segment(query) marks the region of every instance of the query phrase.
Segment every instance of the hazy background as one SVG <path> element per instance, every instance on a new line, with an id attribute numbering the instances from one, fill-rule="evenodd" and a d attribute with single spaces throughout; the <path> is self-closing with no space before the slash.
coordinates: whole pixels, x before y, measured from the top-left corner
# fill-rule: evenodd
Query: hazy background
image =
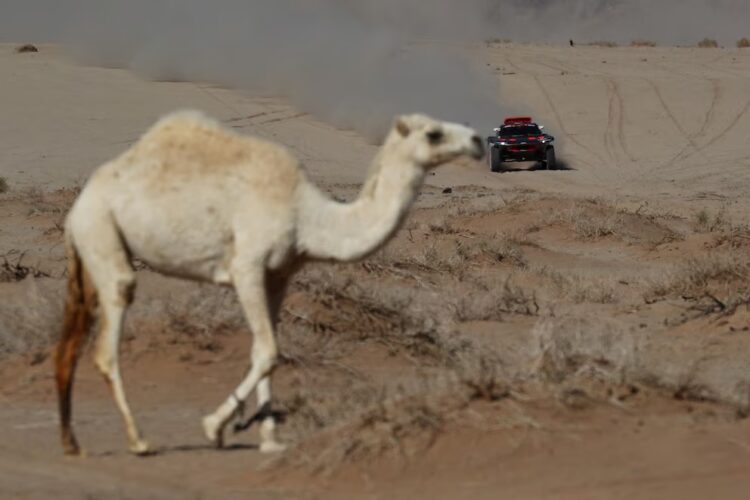
<path id="1" fill-rule="evenodd" d="M 508 110 L 499 103 L 497 81 L 478 63 L 467 60 L 460 51 L 461 44 L 422 43 L 426 41 L 479 42 L 491 37 L 550 42 L 609 40 L 625 43 L 640 37 L 661 43 L 692 44 L 707 35 L 728 44 L 745 34 L 750 12 L 750 0 L 263 0 L 131 0 L 127 2 L 84 0 L 0 0 L 0 41 L 64 41 L 85 63 L 130 68 L 148 78 L 166 80 L 195 80 L 221 84 L 259 94 L 286 97 L 299 108 L 339 127 L 356 129 L 372 139 L 379 137 L 395 113 L 424 111 L 445 119 L 467 122 L 486 131 Z"/>

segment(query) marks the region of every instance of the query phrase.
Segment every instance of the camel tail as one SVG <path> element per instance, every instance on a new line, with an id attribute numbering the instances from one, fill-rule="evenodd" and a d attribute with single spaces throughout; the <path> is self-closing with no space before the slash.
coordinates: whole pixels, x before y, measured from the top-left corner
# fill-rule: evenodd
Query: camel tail
<path id="1" fill-rule="evenodd" d="M 72 408 L 71 398 L 75 371 L 82 342 L 86 338 L 91 322 L 95 305 L 96 296 L 85 268 L 76 248 L 69 235 L 66 233 L 66 249 L 68 257 L 68 272 L 67 295 L 65 304 L 63 326 L 56 354 L 55 364 L 60 416 L 62 445 L 66 454 L 79 454 L 79 447 L 71 426 Z"/>

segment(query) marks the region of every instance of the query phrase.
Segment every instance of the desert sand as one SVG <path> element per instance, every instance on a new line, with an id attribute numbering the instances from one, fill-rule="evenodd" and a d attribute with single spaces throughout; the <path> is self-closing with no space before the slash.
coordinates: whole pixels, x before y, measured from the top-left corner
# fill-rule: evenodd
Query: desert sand
<path id="1" fill-rule="evenodd" d="M 314 180 L 343 201 L 355 197 L 376 148 L 354 132 L 338 130 L 272 96 L 262 98 L 200 82 L 148 82 L 125 70 L 82 66 L 57 47 L 41 45 L 38 53 L 16 54 L 12 45 L 0 45 L 0 173 L 9 188 L 0 195 L 0 498 L 623 498 L 745 498 L 750 482 L 750 290 L 750 50 L 729 49 L 564 47 L 504 44 L 462 46 L 496 76 L 503 101 L 543 123 L 556 138 L 565 169 L 547 172 L 522 163 L 513 171 L 494 175 L 482 161 L 448 165 L 431 175 L 411 215 L 390 245 L 361 264 L 312 266 L 295 281 L 285 304 L 279 336 L 283 359 L 274 393 L 285 420 L 279 431 L 292 448 L 277 458 L 258 454 L 255 430 L 230 436 L 227 450 L 210 449 L 201 436 L 199 418 L 218 404 L 247 368 L 250 337 L 231 291 L 164 278 L 138 266 L 139 286 L 123 344 L 123 374 L 134 411 L 159 454 L 141 459 L 128 454 L 120 418 L 88 355 L 82 360 L 74 400 L 74 420 L 86 457 L 63 457 L 59 445 L 51 352 L 61 315 L 65 268 L 61 229 L 64 214 L 87 176 L 100 164 L 127 148 L 159 116 L 178 107 L 200 108 L 240 132 L 277 140 L 299 155 Z"/>

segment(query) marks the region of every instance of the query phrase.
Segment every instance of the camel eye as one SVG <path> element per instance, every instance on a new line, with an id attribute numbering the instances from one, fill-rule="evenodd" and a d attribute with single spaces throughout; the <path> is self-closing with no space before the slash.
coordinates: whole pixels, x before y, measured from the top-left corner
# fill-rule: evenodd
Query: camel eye
<path id="1" fill-rule="evenodd" d="M 442 131 L 443 130 L 435 130 L 428 132 L 426 135 L 430 144 L 435 145 L 440 143 L 443 139 L 444 135 Z"/>

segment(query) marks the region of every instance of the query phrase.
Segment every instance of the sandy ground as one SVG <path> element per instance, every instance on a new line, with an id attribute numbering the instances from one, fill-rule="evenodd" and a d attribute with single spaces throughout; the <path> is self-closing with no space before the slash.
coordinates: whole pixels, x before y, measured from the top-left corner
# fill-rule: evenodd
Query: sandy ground
<path id="1" fill-rule="evenodd" d="M 353 133 L 335 129 L 273 97 L 259 98 L 201 83 L 146 82 L 124 70 L 76 66 L 55 47 L 42 46 L 39 54 L 15 54 L 8 44 L 0 46 L 0 173 L 11 189 L 0 197 L 0 255 L 6 259 L 0 296 L 0 498 L 389 498 L 745 498 L 750 481 L 750 428 L 745 418 L 750 403 L 750 317 L 747 292 L 750 200 L 750 51 L 715 49 L 551 47 L 505 45 L 466 47 L 498 79 L 504 99 L 541 120 L 556 137 L 568 170 L 491 173 L 481 162 L 445 166 L 430 177 L 414 212 L 392 244 L 367 264 L 312 271 L 293 286 L 281 330 L 308 334 L 286 337 L 288 354 L 275 391 L 289 416 L 286 438 L 296 444 L 286 460 L 259 456 L 254 432 L 234 436 L 227 451 L 209 449 L 200 435 L 199 418 L 222 400 L 246 367 L 247 333 L 236 318 L 213 322 L 197 333 L 190 323 L 195 303 L 216 292 L 138 272 L 142 284 L 124 347 L 124 374 L 132 404 L 160 454 L 140 459 L 126 453 L 120 419 L 98 374 L 84 361 L 77 388 L 76 423 L 87 457 L 63 458 L 58 448 L 55 403 L 48 351 L 63 287 L 59 225 L 76 189 L 97 165 L 125 149 L 158 115 L 179 107 L 199 107 L 239 131 L 280 141 L 300 156 L 316 181 L 345 200 L 354 197 L 376 148 Z M 444 354 L 466 356 L 480 367 L 463 378 L 483 381 L 461 405 L 454 386 L 414 390 L 409 384 L 432 382 L 461 368 Z M 376 404 L 372 429 L 351 409 L 337 413 L 330 407 L 374 404 L 354 394 L 359 387 L 386 395 Z M 424 318 L 450 309 L 450 333 L 476 350 L 456 351 Z M 491 353 L 498 362 L 502 391 L 487 382 L 477 352 Z M 398 330 L 417 332 L 406 345 L 398 342 Z M 415 397 L 426 421 L 410 417 Z M 378 429 L 388 427 L 387 446 Z"/>

